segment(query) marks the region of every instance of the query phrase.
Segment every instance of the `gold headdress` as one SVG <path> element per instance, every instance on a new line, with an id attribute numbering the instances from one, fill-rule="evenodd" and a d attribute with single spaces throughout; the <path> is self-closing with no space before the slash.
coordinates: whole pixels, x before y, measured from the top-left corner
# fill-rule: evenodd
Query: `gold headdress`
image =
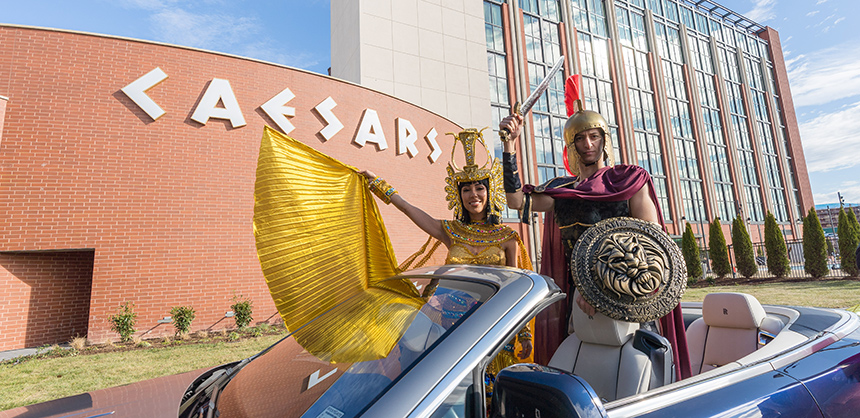
<path id="1" fill-rule="evenodd" d="M 565 86 L 565 101 L 569 117 L 563 129 L 563 136 L 565 143 L 564 162 L 569 172 L 574 176 L 579 176 L 579 156 L 574 145 L 574 139 L 577 134 L 587 130 L 597 128 L 602 130 L 604 134 L 604 156 L 607 166 L 615 165 L 608 124 L 603 116 L 596 112 L 583 109 L 581 100 L 579 96 L 579 75 L 573 75 L 567 78 Z"/>
<path id="2" fill-rule="evenodd" d="M 449 209 L 454 209 L 454 219 L 463 219 L 464 209 L 460 196 L 459 183 L 470 183 L 488 179 L 489 185 L 488 189 L 487 218 L 501 219 L 501 211 L 505 204 L 505 197 L 502 180 L 503 176 L 502 166 L 499 160 L 492 157 L 483 139 L 482 133 L 485 128 L 479 131 L 474 128 L 468 128 L 457 134 L 447 133 L 456 137 L 452 149 L 451 160 L 448 164 L 445 191 Z M 488 161 L 480 168 L 475 162 L 475 150 L 476 142 L 480 143 L 487 152 Z M 457 143 L 461 143 L 465 154 L 466 164 L 461 171 L 454 161 L 454 157 Z"/>

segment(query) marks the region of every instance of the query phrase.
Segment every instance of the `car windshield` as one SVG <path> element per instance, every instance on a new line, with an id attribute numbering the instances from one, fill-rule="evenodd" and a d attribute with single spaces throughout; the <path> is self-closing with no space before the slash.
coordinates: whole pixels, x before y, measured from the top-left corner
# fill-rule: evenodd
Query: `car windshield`
<path id="1" fill-rule="evenodd" d="M 368 343 L 367 328 L 337 326 L 338 332 L 330 332 L 324 328 L 308 326 L 325 320 L 355 316 L 355 305 L 342 303 L 286 337 L 247 364 L 225 387 L 218 398 L 217 407 L 221 418 L 246 417 L 349 417 L 359 414 L 411 368 L 413 364 L 460 323 L 491 297 L 496 289 L 490 285 L 466 281 L 420 277 L 408 279 L 419 289 L 429 289 L 417 309 L 396 303 L 363 307 L 379 317 L 386 328 L 381 331 L 396 338 L 380 352 L 380 345 Z M 390 316 L 404 313 L 409 312 L 402 321 L 391 321 Z"/>

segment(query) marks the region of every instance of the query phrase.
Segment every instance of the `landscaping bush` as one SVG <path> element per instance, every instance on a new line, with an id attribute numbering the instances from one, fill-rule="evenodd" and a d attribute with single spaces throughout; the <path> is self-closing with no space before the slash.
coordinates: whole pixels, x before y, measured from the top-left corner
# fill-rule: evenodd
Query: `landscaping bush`
<path id="1" fill-rule="evenodd" d="M 850 208 L 847 212 L 841 207 L 838 218 L 838 244 L 840 255 L 840 261 L 841 269 L 849 276 L 857 276 L 857 268 L 854 261 L 854 253 L 860 239 L 860 231 L 855 226 L 856 218 Z"/>
<path id="2" fill-rule="evenodd" d="M 820 278 L 825 276 L 830 272 L 827 263 L 827 257 L 824 232 L 813 206 L 809 211 L 803 222 L 803 238 L 804 266 L 806 273 L 810 275 L 814 278 Z"/>
<path id="3" fill-rule="evenodd" d="M 137 314 L 134 311 L 134 304 L 130 302 L 124 302 L 118 310 L 117 314 L 109 316 L 109 320 L 111 323 L 111 329 L 119 334 L 122 342 L 127 342 L 131 340 L 132 336 L 136 331 L 135 327 Z"/>
<path id="4" fill-rule="evenodd" d="M 250 324 L 253 319 L 252 316 L 252 309 L 253 311 L 252 301 L 242 295 L 234 295 L 233 299 L 233 303 L 230 307 L 234 314 L 235 323 L 238 329 L 243 329 Z"/>
<path id="5" fill-rule="evenodd" d="M 720 218 L 718 217 L 710 224 L 709 237 L 709 247 L 713 272 L 717 275 L 718 278 L 722 278 L 731 273 L 732 270 L 724 235 L 722 231 Z"/>
<path id="6" fill-rule="evenodd" d="M 701 277 L 703 273 L 699 249 L 697 242 L 692 229 L 689 223 L 687 223 L 685 231 L 682 237 L 682 253 L 684 257 L 687 269 L 687 277 L 693 279 L 697 279 Z"/>
<path id="7" fill-rule="evenodd" d="M 170 312 L 175 330 L 175 336 L 185 335 L 189 332 L 191 324 L 195 317 L 195 310 L 190 306 L 179 306 L 171 308 Z"/>
<path id="8" fill-rule="evenodd" d="M 737 216 L 733 221 L 732 234 L 733 247 L 738 273 L 747 278 L 754 276 L 758 271 L 752 244 L 751 239 L 744 223 L 741 217 Z"/>
<path id="9" fill-rule="evenodd" d="M 765 245 L 768 270 L 774 276 L 778 278 L 782 278 L 788 275 L 790 271 L 790 263 L 788 256 L 787 247 L 784 238 L 773 214 L 768 211 L 765 221 Z"/>

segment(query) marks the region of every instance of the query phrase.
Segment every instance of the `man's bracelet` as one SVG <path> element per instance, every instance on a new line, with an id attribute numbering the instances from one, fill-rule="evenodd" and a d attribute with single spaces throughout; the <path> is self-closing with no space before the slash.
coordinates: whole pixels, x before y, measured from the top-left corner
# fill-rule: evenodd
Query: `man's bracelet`
<path id="1" fill-rule="evenodd" d="M 377 177 L 371 181 L 368 186 L 371 192 L 372 192 L 381 200 L 386 204 L 391 204 L 391 197 L 398 192 L 384 180 L 380 177 Z"/>
<path id="2" fill-rule="evenodd" d="M 507 193 L 514 193 L 519 191 L 523 188 L 518 173 L 517 161 L 515 153 L 503 152 L 502 156 L 503 170 L 503 181 L 504 191 Z"/>

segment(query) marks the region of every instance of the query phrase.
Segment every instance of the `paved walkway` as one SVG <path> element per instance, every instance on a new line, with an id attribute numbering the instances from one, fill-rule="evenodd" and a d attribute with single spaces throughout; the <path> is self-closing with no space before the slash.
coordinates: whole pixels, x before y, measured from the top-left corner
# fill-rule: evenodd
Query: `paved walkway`
<path id="1" fill-rule="evenodd" d="M 36 348 L 24 348 L 26 349 L 21 349 L 4 351 L 0 351 L 0 361 L 8 360 L 11 359 L 22 356 L 34 355 L 38 353 Z"/>

